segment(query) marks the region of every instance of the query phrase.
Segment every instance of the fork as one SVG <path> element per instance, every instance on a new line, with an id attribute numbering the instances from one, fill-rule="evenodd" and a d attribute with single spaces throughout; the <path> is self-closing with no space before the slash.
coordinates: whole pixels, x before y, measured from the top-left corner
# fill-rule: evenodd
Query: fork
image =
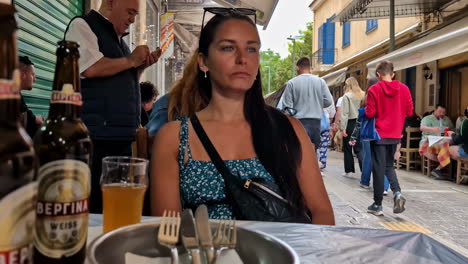
<path id="1" fill-rule="evenodd" d="M 158 234 L 158 240 L 161 245 L 165 246 L 171 250 L 171 254 L 172 264 L 178 264 L 178 253 L 176 245 L 178 243 L 179 237 L 180 224 L 181 220 L 179 212 L 171 211 L 167 211 L 165 210 L 161 219 Z"/>
<path id="2" fill-rule="evenodd" d="M 216 251 L 214 260 L 213 260 L 212 264 L 216 263 L 216 260 L 224 249 L 234 249 L 236 245 L 237 241 L 237 232 L 236 225 L 234 220 L 221 220 L 218 225 L 216 232 L 213 239 L 213 244 Z"/>

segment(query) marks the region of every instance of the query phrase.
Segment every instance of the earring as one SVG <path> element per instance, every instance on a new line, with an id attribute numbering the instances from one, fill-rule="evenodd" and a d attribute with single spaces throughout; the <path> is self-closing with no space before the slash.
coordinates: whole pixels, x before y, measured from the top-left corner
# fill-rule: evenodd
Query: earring
<path id="1" fill-rule="evenodd" d="M 207 78 L 207 72 L 205 70 L 204 74 L 204 78 Z"/>

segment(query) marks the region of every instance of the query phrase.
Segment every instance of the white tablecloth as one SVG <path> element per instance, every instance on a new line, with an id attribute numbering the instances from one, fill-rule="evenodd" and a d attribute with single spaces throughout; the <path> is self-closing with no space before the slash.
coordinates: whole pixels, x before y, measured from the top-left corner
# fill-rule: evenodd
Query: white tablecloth
<path id="1" fill-rule="evenodd" d="M 468 264 L 468 259 L 450 248 L 422 233 L 394 231 L 389 230 L 315 225 L 303 224 L 262 222 L 238 221 L 238 226 L 248 229 L 262 231 L 282 240 L 291 246 L 298 254 L 302 263 L 336 263 L 340 264 L 351 263 L 379 263 L 386 264 L 390 263 L 429 264 L 441 263 L 446 264 Z M 89 224 L 88 243 L 102 233 L 102 215 L 91 214 Z M 156 218 L 145 218 L 143 222 L 159 221 Z"/>

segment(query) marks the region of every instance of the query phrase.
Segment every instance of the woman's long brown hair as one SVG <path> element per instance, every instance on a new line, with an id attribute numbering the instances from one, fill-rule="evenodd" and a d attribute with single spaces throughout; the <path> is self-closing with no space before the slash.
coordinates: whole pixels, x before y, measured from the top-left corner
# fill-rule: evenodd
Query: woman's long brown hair
<path id="1" fill-rule="evenodd" d="M 169 93 L 168 121 L 174 121 L 179 116 L 190 116 L 194 113 L 200 111 L 208 105 L 208 101 L 204 100 L 202 96 L 200 96 L 199 92 L 197 79 L 198 69 L 198 48 L 193 53 L 190 59 L 184 68 L 182 79 L 177 81 Z"/>

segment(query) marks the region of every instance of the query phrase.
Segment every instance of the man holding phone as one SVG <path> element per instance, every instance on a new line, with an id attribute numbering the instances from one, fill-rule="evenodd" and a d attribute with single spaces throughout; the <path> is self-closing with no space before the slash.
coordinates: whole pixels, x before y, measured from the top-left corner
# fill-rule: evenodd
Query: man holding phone
<path id="1" fill-rule="evenodd" d="M 90 213 L 102 213 L 102 196 L 99 181 L 101 172 L 102 158 L 108 156 L 132 156 L 131 142 L 134 141 L 136 128 L 140 126 L 141 100 L 139 81 L 142 72 L 148 67 L 156 63 L 162 53 L 159 48 L 151 52 L 146 45 L 137 46 L 132 52 L 122 38 L 127 35 L 127 31 L 130 25 L 134 23 L 139 10 L 139 0 L 103 0 L 99 11 L 92 10 L 84 16 L 74 18 L 69 24 L 65 34 L 65 39 L 78 42 L 80 55 L 79 64 L 81 79 L 81 90 L 83 101 L 82 118 L 89 131 L 93 144 L 93 152 L 91 173 L 92 185 L 90 208 Z"/>

